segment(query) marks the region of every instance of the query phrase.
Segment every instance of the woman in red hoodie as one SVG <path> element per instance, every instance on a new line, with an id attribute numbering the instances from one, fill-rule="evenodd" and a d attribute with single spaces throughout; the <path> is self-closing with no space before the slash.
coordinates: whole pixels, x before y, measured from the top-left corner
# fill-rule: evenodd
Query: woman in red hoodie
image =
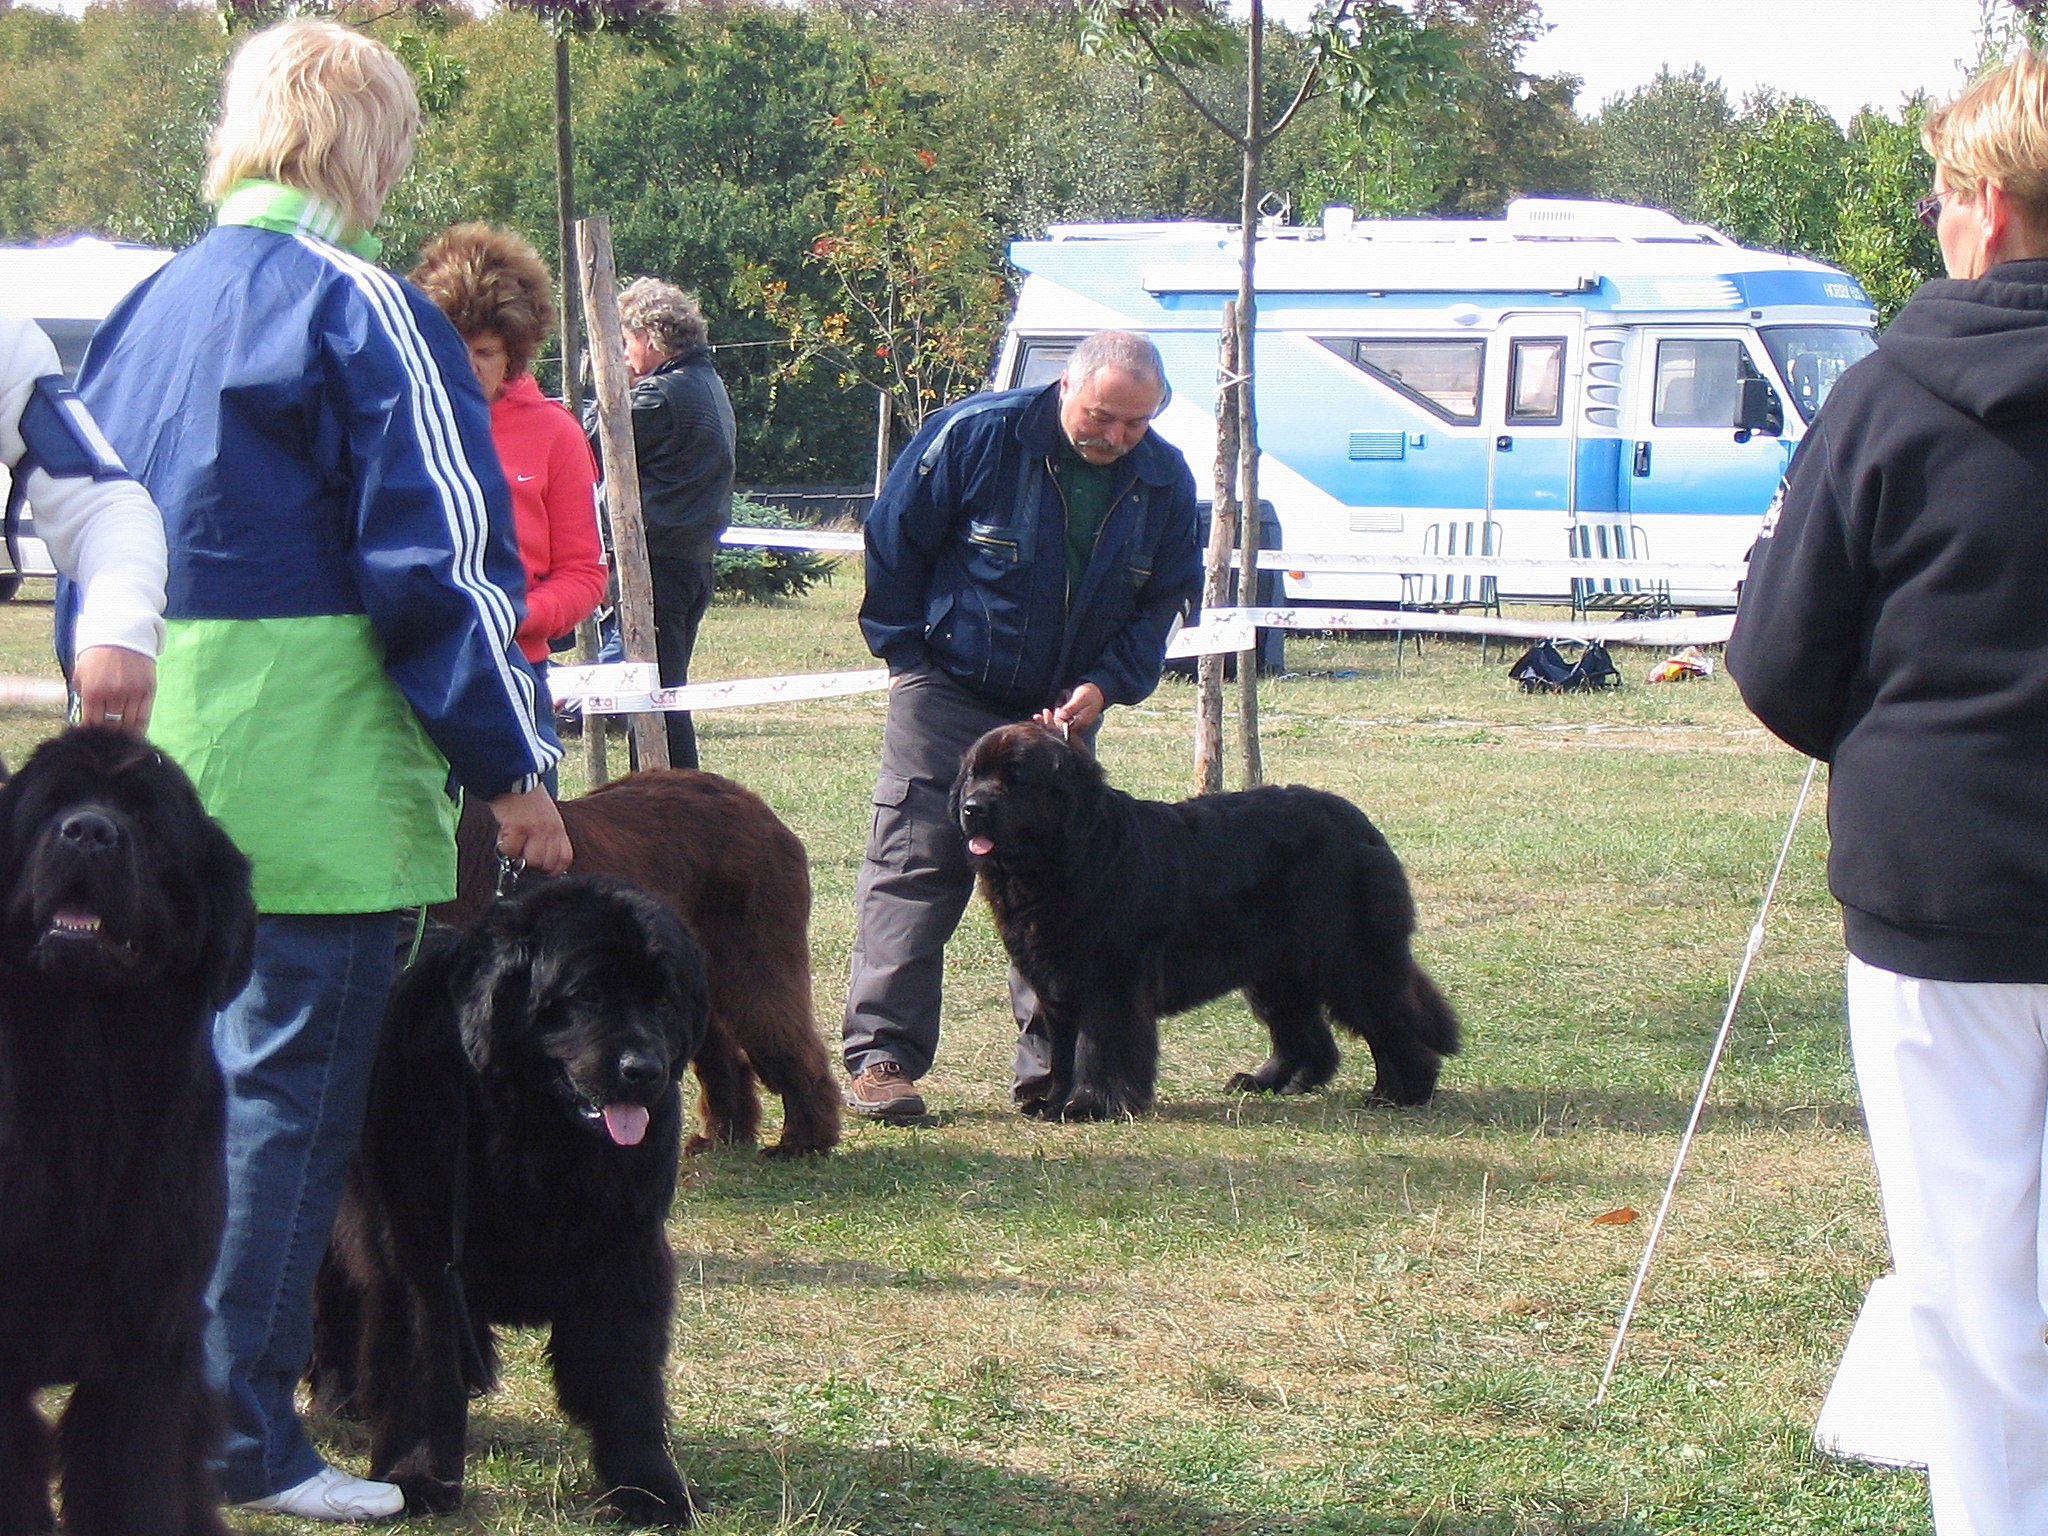
<path id="1" fill-rule="evenodd" d="M 492 436 L 513 500 L 518 550 L 527 580 L 525 616 L 515 640 L 544 682 L 550 639 L 570 632 L 602 602 L 608 581 L 594 504 L 595 467 L 581 427 L 562 406 L 542 394 L 528 367 L 555 319 L 549 271 L 533 248 L 516 234 L 479 223 L 453 226 L 426 246 L 411 278 L 447 316 L 467 344 L 472 365 L 490 407 Z"/>

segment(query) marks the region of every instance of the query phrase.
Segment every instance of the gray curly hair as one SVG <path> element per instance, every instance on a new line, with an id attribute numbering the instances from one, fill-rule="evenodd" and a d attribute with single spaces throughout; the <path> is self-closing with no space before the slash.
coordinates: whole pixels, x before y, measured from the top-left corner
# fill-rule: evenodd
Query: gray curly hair
<path id="1" fill-rule="evenodd" d="M 663 353 L 676 355 L 708 344 L 708 325 L 696 296 L 672 284 L 650 277 L 640 277 L 629 284 L 619 296 L 619 316 L 623 327 L 648 336 Z"/>

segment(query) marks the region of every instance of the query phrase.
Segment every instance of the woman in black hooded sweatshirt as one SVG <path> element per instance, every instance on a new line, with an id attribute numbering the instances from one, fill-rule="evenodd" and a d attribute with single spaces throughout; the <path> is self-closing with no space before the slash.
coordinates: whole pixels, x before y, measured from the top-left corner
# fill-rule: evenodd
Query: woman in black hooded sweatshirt
<path id="1" fill-rule="evenodd" d="M 1914 1340 L 1934 1396 L 1929 1484 L 1939 1536 L 2039 1536 L 2048 1530 L 2048 1329 L 2044 1166 L 2048 1166 L 2048 62 L 2023 52 L 1928 118 L 1923 137 L 1937 170 L 1919 212 L 1936 229 L 1949 277 L 1921 288 L 1866 357 L 1838 381 L 1801 446 L 1756 548 L 1726 660 L 1752 710 L 1783 740 L 1830 765 L 1830 888 L 1844 906 L 1850 1035 L 1896 1268 L 1910 1297 Z"/>

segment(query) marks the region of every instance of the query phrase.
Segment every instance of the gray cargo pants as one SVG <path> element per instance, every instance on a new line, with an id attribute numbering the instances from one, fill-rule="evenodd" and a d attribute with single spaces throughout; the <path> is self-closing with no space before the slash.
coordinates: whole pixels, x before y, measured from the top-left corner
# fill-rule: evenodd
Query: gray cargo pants
<path id="1" fill-rule="evenodd" d="M 899 676 L 890 693 L 870 834 L 856 888 L 857 924 L 843 1032 L 843 1060 L 852 1075 L 883 1059 L 894 1060 L 914 1079 L 929 1072 L 939 1043 L 944 950 L 973 891 L 973 870 L 964 839 L 947 812 L 951 787 L 965 751 L 987 730 L 1017 721 L 1016 711 L 994 707 L 936 670 L 922 669 Z M 1022 1089 L 1043 1082 L 1049 1071 L 1050 1050 L 1032 989 L 1012 967 L 1009 973 L 1010 997 L 1020 1031 L 1014 1062 L 1015 1086 Z"/>

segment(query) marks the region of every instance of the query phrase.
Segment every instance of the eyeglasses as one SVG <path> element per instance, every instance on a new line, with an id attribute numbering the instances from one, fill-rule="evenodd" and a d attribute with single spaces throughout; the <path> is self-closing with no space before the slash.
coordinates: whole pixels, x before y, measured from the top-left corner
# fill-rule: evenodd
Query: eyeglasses
<path id="1" fill-rule="evenodd" d="M 1917 199 L 1913 207 L 1917 217 L 1924 227 L 1930 230 L 1937 229 L 1944 202 L 1950 193 L 1930 193 Z"/>

